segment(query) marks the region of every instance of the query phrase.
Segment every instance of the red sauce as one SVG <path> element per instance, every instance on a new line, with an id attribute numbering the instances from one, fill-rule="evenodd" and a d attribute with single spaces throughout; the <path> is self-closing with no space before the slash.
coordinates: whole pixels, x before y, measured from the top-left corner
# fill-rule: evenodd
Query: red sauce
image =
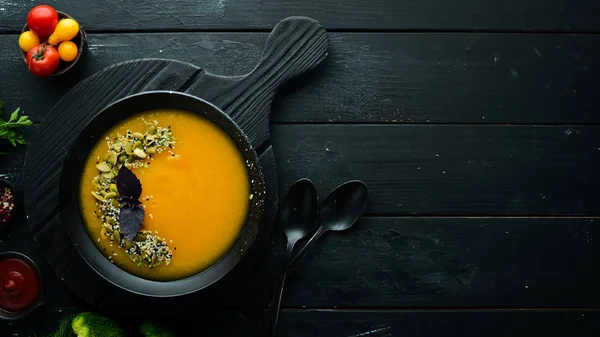
<path id="1" fill-rule="evenodd" d="M 40 281 L 36 270 L 26 262 L 18 258 L 7 258 L 0 261 L 0 309 L 12 312 L 17 312 L 27 308 L 37 302 L 40 294 Z"/>

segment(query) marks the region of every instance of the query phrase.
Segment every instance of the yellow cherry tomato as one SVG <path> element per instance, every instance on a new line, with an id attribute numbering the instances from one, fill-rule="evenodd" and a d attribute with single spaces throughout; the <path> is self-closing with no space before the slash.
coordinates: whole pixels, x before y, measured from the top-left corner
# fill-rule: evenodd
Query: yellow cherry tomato
<path id="1" fill-rule="evenodd" d="M 21 34 L 19 38 L 19 45 L 21 49 L 25 52 L 27 52 L 33 48 L 34 47 L 40 44 L 40 40 L 38 36 L 37 36 L 31 31 L 26 31 Z"/>
<path id="2" fill-rule="evenodd" d="M 65 41 L 60 44 L 58 48 L 58 53 L 61 59 L 66 62 L 70 62 L 76 59 L 76 58 L 78 54 L 78 49 L 76 45 L 76 44 L 71 41 Z"/>
<path id="3" fill-rule="evenodd" d="M 79 32 L 79 25 L 76 21 L 72 19 L 67 18 L 59 21 L 54 31 L 50 36 L 47 42 L 51 44 L 56 44 L 61 42 L 68 41 L 76 37 Z"/>

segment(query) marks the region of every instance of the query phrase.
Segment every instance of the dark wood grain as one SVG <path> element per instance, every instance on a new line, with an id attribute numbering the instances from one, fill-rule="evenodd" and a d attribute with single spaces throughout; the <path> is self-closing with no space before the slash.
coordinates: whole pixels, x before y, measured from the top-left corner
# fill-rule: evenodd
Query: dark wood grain
<path id="1" fill-rule="evenodd" d="M 320 68 L 285 87 L 275 99 L 272 117 L 274 123 L 314 122 L 353 123 L 442 123 L 577 124 L 600 123 L 600 101 L 595 96 L 600 90 L 600 68 L 596 62 L 600 57 L 600 35 L 519 34 L 454 34 L 436 33 L 412 34 L 330 33 L 330 55 Z M 0 56 L 0 76 L 11 84 L 0 88 L 1 98 L 12 107 L 18 102 L 36 121 L 45 118 L 49 107 L 55 104 L 59 97 L 79 81 L 114 63 L 145 57 L 171 58 L 194 64 L 213 74 L 230 76 L 249 73 L 260 60 L 262 49 L 267 39 L 267 33 L 188 33 L 184 34 L 125 34 L 89 35 L 88 47 L 76 71 L 63 77 L 50 80 L 37 78 L 29 74 L 18 54 L 17 35 L 0 36 L 0 42 L 8 48 Z"/>
<path id="2" fill-rule="evenodd" d="M 597 337 L 597 321 L 600 317 L 599 310 L 581 310 L 522 310 L 518 311 L 476 310 L 413 310 L 409 311 L 397 310 L 359 310 L 355 311 L 337 310 L 286 310 L 282 312 L 281 326 L 285 333 L 280 333 L 280 337 L 357 337 L 361 336 L 378 337 L 428 337 L 432 336 L 453 337 L 459 336 L 474 337 L 486 336 L 495 337 L 513 336 L 518 337 L 542 336 L 547 337 Z M 257 326 L 244 321 L 233 311 L 215 311 L 202 313 L 191 318 L 185 317 L 168 325 L 176 332 L 178 337 L 196 337 L 198 326 L 202 326 L 202 336 L 211 337 L 253 336 L 257 331 Z M 43 309 L 35 315 L 38 326 L 24 326 L 18 323 L 2 328 L 9 335 L 19 332 L 54 332 L 61 318 L 78 312 L 70 308 Z M 139 321 L 118 321 L 120 325 L 133 335 L 137 332 Z"/>
<path id="3" fill-rule="evenodd" d="M 284 307 L 359 308 L 405 307 L 410 308 L 454 308 L 595 307 L 600 300 L 597 285 L 600 281 L 600 272 L 596 266 L 600 263 L 598 242 L 600 238 L 599 219 L 566 218 L 423 218 L 402 217 L 398 218 L 364 218 L 348 232 L 329 235 L 301 262 L 294 273 L 288 277 L 284 299 Z"/>
<path id="4" fill-rule="evenodd" d="M 348 232 L 328 235 L 301 261 L 297 269 L 289 278 L 283 300 L 284 308 L 460 308 L 511 308 L 596 307 L 600 299 L 596 284 L 600 282 L 598 241 L 600 241 L 599 218 L 447 218 L 395 217 L 391 218 L 364 218 Z M 218 299 L 205 298 L 193 307 L 212 301 L 220 305 L 238 305 L 250 297 L 260 302 L 259 306 L 267 307 L 269 286 L 275 282 L 276 263 L 285 244 L 283 238 L 278 238 L 274 255 L 259 261 L 250 277 L 244 277 L 251 287 L 239 289 L 230 296 L 219 295 Z M 40 266 L 45 276 L 47 305 L 51 307 L 75 305 L 83 305 L 52 271 L 31 240 L 24 240 L 26 229 L 23 225 L 13 236 L 0 243 L 0 250 L 18 250 L 31 256 Z M 119 310 L 112 309 L 112 314 L 120 314 Z"/>
<path id="5" fill-rule="evenodd" d="M 282 329 L 287 332 L 280 337 L 301 337 L 305 336 L 390 337 L 471 336 L 475 337 L 484 336 L 495 337 L 518 336 L 526 337 L 535 336 L 577 337 L 596 336 L 596 322 L 600 315 L 598 311 L 577 310 L 571 311 L 556 310 L 552 311 L 445 311 L 438 310 L 424 311 L 358 311 L 354 312 L 309 310 L 305 311 L 283 312 L 282 317 Z"/>
<path id="6" fill-rule="evenodd" d="M 600 177 L 596 173 L 600 160 L 599 128 L 595 126 L 516 126 L 494 125 L 485 126 L 441 125 L 281 125 L 272 127 L 275 154 L 278 164 L 282 191 L 299 178 L 308 177 L 314 181 L 322 197 L 341 182 L 351 179 L 364 180 L 369 187 L 371 196 L 367 214 L 380 215 L 598 215 L 600 210 L 597 192 L 600 188 Z"/>
<path id="7" fill-rule="evenodd" d="M 598 187 L 600 105 L 596 95 L 599 91 L 600 27 L 598 1 L 537 0 L 527 1 L 357 0 L 291 1 L 263 0 L 155 1 L 62 1 L 52 4 L 76 17 L 91 35 L 83 58 L 75 70 L 54 80 L 31 77 L 21 61 L 16 41 L 27 11 L 39 2 L 0 1 L 0 76 L 0 96 L 10 111 L 20 105 L 40 126 L 24 131 L 33 140 L 58 115 L 49 109 L 81 80 L 115 63 L 146 57 L 174 59 L 196 65 L 172 64 L 175 75 L 163 69 L 161 60 L 121 80 L 138 79 L 139 86 L 113 88 L 120 96 L 144 88 L 195 88 L 185 75 L 209 78 L 231 91 L 231 83 L 210 74 L 230 76 L 250 74 L 260 62 L 269 31 L 279 20 L 290 15 L 309 15 L 337 33 L 330 34 L 331 52 L 321 68 L 282 87 L 272 106 L 272 149 L 259 136 L 252 139 L 270 154 L 264 164 L 274 170 L 277 163 L 279 179 L 271 178 L 266 183 L 283 193 L 296 178 L 309 177 L 316 183 L 321 197 L 345 179 L 363 179 L 369 184 L 372 198 L 367 214 L 350 232 L 326 236 L 302 261 L 286 286 L 280 330 L 285 337 L 508 336 L 597 336 L 600 273 L 599 226 Z M 74 271 L 78 261 L 53 260 L 62 276 L 57 276 L 44 258 L 60 250 L 67 236 L 50 226 L 42 228 L 52 234 L 35 244 L 22 214 L 11 230 L 0 238 L 0 251 L 17 250 L 28 254 L 39 264 L 44 275 L 47 305 L 27 320 L 11 324 L 0 323 L 0 337 L 39 328 L 50 333 L 60 318 L 89 307 L 64 284 L 85 276 Z M 196 310 L 171 322 L 182 336 L 198 336 L 185 324 L 201 325 L 203 336 L 252 336 L 261 320 L 244 321 L 234 307 L 247 291 L 259 293 L 258 303 L 265 307 L 282 237 L 275 239 L 272 253 L 255 263 L 247 286 L 215 299 L 208 298 L 210 310 Z M 0 172 L 8 173 L 22 193 L 24 152 L 16 150 L 0 162 Z M 107 310 L 120 294 L 103 291 L 87 292 L 80 286 L 77 293 Z M 55 199 L 57 190 L 43 184 L 26 190 L 26 195 L 38 197 L 37 207 L 45 207 Z M 287 76 L 296 65 L 274 62 L 262 74 L 276 75 L 260 85 L 280 84 L 275 70 L 282 66 Z M 268 95 L 233 108 L 263 108 L 272 100 Z M 35 154 L 52 172 L 56 158 L 38 150 Z M 132 334 L 137 331 L 137 320 L 120 320 Z M 236 86 L 238 92 L 257 89 L 245 84 Z M 265 135 L 266 122 L 252 132 Z M 201 297 L 194 307 L 202 306 L 207 299 Z M 295 52 L 284 47 L 279 56 Z M 62 128 L 67 137 L 76 131 Z M 102 283 L 89 283 L 102 290 Z"/>
<path id="8" fill-rule="evenodd" d="M 596 15 L 600 10 L 598 3 L 594 1 L 542 0 L 522 1 L 515 0 L 503 1 L 489 1 L 466 0 L 451 2 L 440 0 L 380 0 L 376 2 L 368 0 L 311 0 L 300 3 L 292 0 L 235 0 L 181 1 L 156 0 L 139 2 L 114 0 L 94 1 L 64 0 L 55 4 L 57 9 L 69 13 L 90 31 L 103 30 L 183 30 L 206 29 L 270 29 L 280 20 L 291 15 L 305 15 L 314 17 L 322 22 L 329 29 L 398 29 L 455 30 L 472 29 L 552 30 L 587 31 L 600 29 Z M 16 1 L 4 1 L 0 3 L 3 17 L 0 21 L 0 30 L 18 31 L 22 28 L 24 19 L 32 6 L 43 1 L 36 0 L 32 2 Z"/>

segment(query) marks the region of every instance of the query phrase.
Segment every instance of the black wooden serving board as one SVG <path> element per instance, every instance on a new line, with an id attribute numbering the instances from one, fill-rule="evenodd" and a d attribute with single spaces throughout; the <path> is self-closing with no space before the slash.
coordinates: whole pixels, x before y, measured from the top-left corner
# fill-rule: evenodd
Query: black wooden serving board
<path id="1" fill-rule="evenodd" d="M 205 99 L 216 105 L 232 117 L 249 138 L 260 159 L 265 179 L 267 193 L 260 234 L 255 245 L 260 249 L 269 235 L 277 205 L 277 179 L 274 154 L 270 143 L 269 120 L 272 99 L 278 88 L 290 79 L 312 69 L 325 59 L 328 49 L 328 39 L 325 31 L 317 21 L 303 17 L 290 17 L 280 22 L 273 30 L 266 44 L 259 64 L 248 74 L 230 77 L 219 76 L 209 73 L 194 65 L 173 60 L 157 59 L 144 59 L 125 62 L 106 68 L 78 84 L 48 113 L 48 117 L 41 123 L 39 133 L 28 148 L 25 167 L 25 200 L 30 230 L 45 258 L 64 283 L 85 301 L 116 314 L 141 315 L 153 313 L 163 306 L 186 309 L 192 304 L 213 303 L 237 305 L 234 296 L 222 296 L 229 291 L 218 291 L 222 287 L 228 290 L 235 285 L 237 279 L 252 266 L 252 256 L 247 257 L 244 262 L 224 279 L 207 290 L 180 298 L 149 298 L 128 293 L 111 285 L 91 269 L 79 254 L 62 224 L 58 198 L 60 174 L 64 159 L 73 141 L 89 121 L 110 103 L 127 96 L 145 91 L 162 90 L 186 92 Z M 256 256 L 258 249 L 254 249 L 252 253 Z"/>

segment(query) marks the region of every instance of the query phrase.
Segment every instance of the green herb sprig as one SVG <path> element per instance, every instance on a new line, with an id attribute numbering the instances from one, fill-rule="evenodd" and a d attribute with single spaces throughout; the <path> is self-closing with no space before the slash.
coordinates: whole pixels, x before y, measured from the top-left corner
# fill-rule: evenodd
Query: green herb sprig
<path id="1" fill-rule="evenodd" d="M 22 134 L 17 133 L 14 129 L 22 128 L 33 125 L 33 123 L 28 116 L 24 115 L 19 116 L 20 108 L 18 108 L 10 115 L 10 119 L 7 121 L 1 118 L 0 119 L 0 140 L 6 140 L 12 144 L 15 148 L 18 145 L 22 145 L 26 144 L 26 140 L 24 138 Z M 0 100 L 0 114 L 2 111 L 2 103 Z"/>

